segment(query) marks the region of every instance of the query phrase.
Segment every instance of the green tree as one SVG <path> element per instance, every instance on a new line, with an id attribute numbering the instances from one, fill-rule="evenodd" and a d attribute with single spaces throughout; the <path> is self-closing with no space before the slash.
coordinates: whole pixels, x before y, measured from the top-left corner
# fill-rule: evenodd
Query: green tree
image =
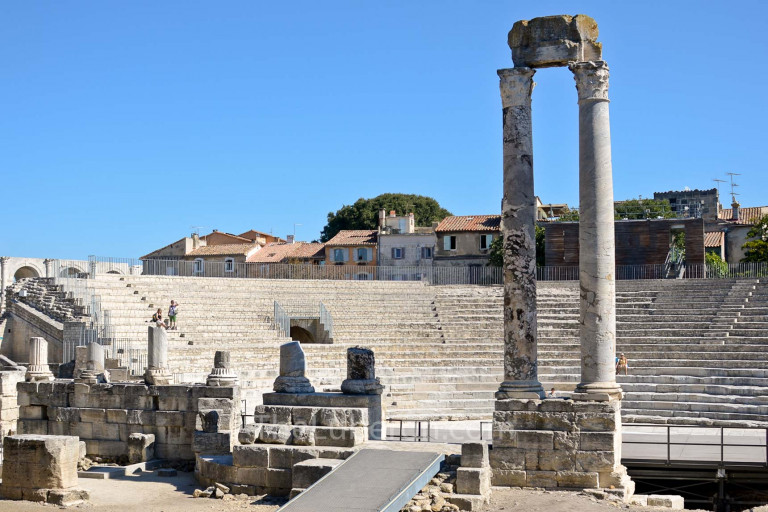
<path id="1" fill-rule="evenodd" d="M 740 261 L 745 262 L 768 262 L 768 215 L 765 215 L 755 223 L 755 225 L 747 232 L 747 237 L 753 239 L 746 242 L 741 248 L 746 250 L 745 257 Z"/>
<path id="2" fill-rule="evenodd" d="M 394 193 L 385 193 L 373 198 L 367 199 L 361 198 L 351 205 L 345 205 L 335 212 L 328 212 L 327 223 L 321 233 L 321 242 L 327 242 L 342 230 L 361 230 L 376 229 L 378 225 L 378 212 L 382 209 L 388 211 L 395 210 L 401 215 L 413 212 L 415 216 L 415 222 L 417 226 L 430 226 L 432 222 L 439 221 L 453 214 L 442 207 L 434 198 L 418 195 Z"/>
<path id="3" fill-rule="evenodd" d="M 719 255 L 713 252 L 707 252 L 705 255 L 705 261 L 708 277 L 715 277 L 722 278 L 728 275 L 729 266 Z"/>
<path id="4" fill-rule="evenodd" d="M 489 266 L 503 267 L 503 237 L 500 236 L 494 239 L 491 245 L 489 255 Z M 544 266 L 545 260 L 545 229 L 537 224 L 535 227 L 536 261 L 537 266 Z"/>

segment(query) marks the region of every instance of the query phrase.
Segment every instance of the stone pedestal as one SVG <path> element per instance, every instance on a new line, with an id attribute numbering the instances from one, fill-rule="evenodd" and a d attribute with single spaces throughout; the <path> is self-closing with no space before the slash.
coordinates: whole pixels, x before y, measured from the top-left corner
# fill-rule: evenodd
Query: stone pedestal
<path id="1" fill-rule="evenodd" d="M 30 337 L 28 356 L 29 365 L 24 379 L 29 382 L 46 382 L 54 380 L 54 376 L 49 367 L 48 362 L 48 345 L 46 340 L 41 337 Z"/>
<path id="2" fill-rule="evenodd" d="M 169 385 L 173 383 L 173 376 L 168 367 L 167 359 L 168 345 L 166 329 L 150 325 L 148 328 L 148 366 L 145 375 L 145 380 L 148 385 Z"/>
<path id="3" fill-rule="evenodd" d="M 498 399 L 513 398 L 543 398 L 544 390 L 538 379 L 537 366 L 537 337 L 535 223 L 537 213 L 536 198 L 534 192 L 531 111 L 531 95 L 534 85 L 532 78 L 535 71 L 526 67 L 498 70 L 503 109 L 503 138 L 504 194 L 502 202 L 502 229 L 504 257 L 504 379 L 496 395 Z"/>
<path id="4" fill-rule="evenodd" d="M 577 401 L 557 399 L 536 400 L 510 399 L 496 401 L 493 425 L 493 449 L 490 453 L 493 485 L 576 489 L 593 488 L 617 488 L 627 500 L 634 491 L 634 484 L 626 474 L 626 468 L 621 465 L 621 432 L 620 401 Z"/>
<path id="5" fill-rule="evenodd" d="M 231 370 L 230 353 L 227 351 L 216 351 L 214 361 L 214 366 L 211 371 L 206 380 L 206 385 L 208 386 L 221 387 L 234 386 L 238 384 L 238 376 Z"/>
<path id="6" fill-rule="evenodd" d="M 352 347 L 347 349 L 347 379 L 342 382 L 341 387 L 341 392 L 349 394 L 382 394 L 384 387 L 375 376 L 375 361 L 374 352 L 370 349 L 358 347 Z"/>
<path id="7" fill-rule="evenodd" d="M 278 393 L 313 393 L 314 389 L 310 382 L 305 376 L 306 362 L 304 353 L 299 342 L 294 341 L 281 345 L 280 350 L 280 374 L 275 381 L 273 387 L 274 391 Z"/>
<path id="8" fill-rule="evenodd" d="M 77 463 L 80 457 L 80 443 L 78 437 L 71 436 L 23 435 L 6 436 L 3 441 L 4 453 L 2 482 L 0 489 L 3 498 L 14 500 L 26 500 L 64 505 L 80 501 L 88 497 L 86 492 L 78 489 Z"/>
<path id="9" fill-rule="evenodd" d="M 93 342 L 87 346 L 86 368 L 81 371 L 74 381 L 87 384 L 109 383 L 109 374 L 105 368 L 105 352 L 103 346 L 97 343 Z"/>

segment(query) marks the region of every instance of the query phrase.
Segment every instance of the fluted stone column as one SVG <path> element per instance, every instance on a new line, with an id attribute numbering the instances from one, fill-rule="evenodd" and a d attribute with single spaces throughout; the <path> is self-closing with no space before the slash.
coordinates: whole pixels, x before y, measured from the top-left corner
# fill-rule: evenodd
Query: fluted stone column
<path id="1" fill-rule="evenodd" d="M 579 233 L 580 311 L 581 381 L 576 388 L 575 399 L 602 400 L 621 398 L 621 388 L 616 384 L 615 365 L 616 321 L 615 314 L 615 241 L 608 89 L 609 69 L 605 61 L 574 62 L 568 67 L 574 74 L 578 93 L 579 115 Z"/>
<path id="2" fill-rule="evenodd" d="M 29 365 L 24 379 L 28 382 L 45 382 L 54 380 L 54 376 L 48 364 L 48 343 L 43 337 L 31 337 L 28 348 L 28 357 Z"/>
<path id="3" fill-rule="evenodd" d="M 537 373 L 537 327 L 535 237 L 536 203 L 534 191 L 531 110 L 531 95 L 534 85 L 532 78 L 535 70 L 525 67 L 498 70 L 503 110 L 503 172 L 504 194 L 502 204 L 502 234 L 504 241 L 504 379 L 496 395 L 496 399 L 517 398 L 543 398 L 544 392 Z"/>
<path id="4" fill-rule="evenodd" d="M 206 380 L 206 385 L 216 387 L 230 387 L 238 385 L 238 376 L 232 371 L 231 366 L 230 351 L 215 351 L 214 365 Z"/>

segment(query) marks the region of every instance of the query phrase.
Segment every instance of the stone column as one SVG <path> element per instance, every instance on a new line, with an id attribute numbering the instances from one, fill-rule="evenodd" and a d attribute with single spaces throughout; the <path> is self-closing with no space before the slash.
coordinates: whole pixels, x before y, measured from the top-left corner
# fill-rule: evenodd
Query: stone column
<path id="1" fill-rule="evenodd" d="M 102 345 L 92 341 L 87 347 L 87 358 L 86 367 L 75 381 L 89 384 L 104 383 L 109 382 L 109 375 L 105 368 L 105 351 Z"/>
<path id="2" fill-rule="evenodd" d="M 229 351 L 215 351 L 214 366 L 211 371 L 211 373 L 207 376 L 206 385 L 216 387 L 230 387 L 238 384 L 238 377 L 231 369 L 230 355 Z"/>
<path id="3" fill-rule="evenodd" d="M 167 334 L 165 329 L 161 327 L 148 326 L 148 366 L 145 373 L 145 380 L 148 385 L 167 385 L 172 384 L 173 377 L 168 368 L 168 347 Z"/>
<path id="4" fill-rule="evenodd" d="M 31 337 L 28 348 L 28 357 L 29 365 L 24 379 L 29 382 L 45 382 L 54 380 L 54 376 L 48 364 L 48 345 L 46 340 L 41 337 Z"/>
<path id="5" fill-rule="evenodd" d="M 579 115 L 579 235 L 580 311 L 581 381 L 576 388 L 575 399 L 598 400 L 621 399 L 621 388 L 616 384 L 615 365 L 616 323 L 615 312 L 615 241 L 608 89 L 609 69 L 605 61 L 574 62 L 568 67 L 574 74 L 578 93 Z"/>
<path id="6" fill-rule="evenodd" d="M 374 352 L 370 349 L 359 347 L 351 347 L 347 349 L 347 379 L 342 382 L 341 387 L 342 393 L 351 394 L 382 394 L 384 387 L 375 375 L 375 359 Z"/>
<path id="7" fill-rule="evenodd" d="M 526 67 L 498 70 L 503 109 L 503 172 L 504 194 L 502 205 L 502 234 L 504 241 L 504 379 L 496 395 L 496 399 L 519 398 L 544 398 L 544 392 L 537 373 L 537 326 L 535 240 L 536 201 L 534 193 L 531 112 L 531 95 L 534 85 L 532 78 L 535 71 Z"/>
<path id="8" fill-rule="evenodd" d="M 313 393 L 314 389 L 307 377 L 305 376 L 306 366 L 306 361 L 304 353 L 300 343 L 296 341 L 291 341 L 280 346 L 280 374 L 276 379 L 273 386 L 274 391 L 280 393 Z"/>
<path id="9" fill-rule="evenodd" d="M 52 264 L 54 260 L 52 259 L 46 259 L 43 261 L 45 268 L 45 277 L 48 278 L 54 277 L 53 275 Z"/>
<path id="10" fill-rule="evenodd" d="M 5 290 L 7 286 L 10 286 L 10 279 L 7 275 L 9 265 L 10 257 L 2 256 L 0 259 L 0 313 L 4 312 L 6 307 L 6 292 Z"/>

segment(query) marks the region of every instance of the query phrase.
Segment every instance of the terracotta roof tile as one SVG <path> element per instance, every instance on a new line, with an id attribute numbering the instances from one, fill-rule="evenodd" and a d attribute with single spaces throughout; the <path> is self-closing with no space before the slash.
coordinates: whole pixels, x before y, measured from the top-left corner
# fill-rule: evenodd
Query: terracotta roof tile
<path id="1" fill-rule="evenodd" d="M 326 243 L 327 246 L 375 246 L 377 242 L 378 230 L 343 230 Z"/>
<path id="2" fill-rule="evenodd" d="M 200 247 L 190 252 L 187 256 L 192 256 L 196 257 L 201 256 L 224 256 L 247 255 L 252 251 L 260 247 L 260 245 L 256 243 L 249 243 L 247 244 L 221 244 L 217 245 Z"/>
<path id="3" fill-rule="evenodd" d="M 208 238 L 217 235 L 225 238 L 231 240 L 231 244 L 216 244 L 219 245 L 230 245 L 240 243 L 251 243 L 253 240 L 229 233 L 217 231 L 213 232 L 199 238 L 208 241 Z"/>
<path id="4" fill-rule="evenodd" d="M 501 215 L 476 215 L 474 216 L 453 216 L 445 218 L 435 229 L 435 232 L 477 231 L 482 232 L 500 232 Z"/>
<path id="5" fill-rule="evenodd" d="M 725 233 L 720 231 L 718 232 L 705 232 L 704 243 L 704 247 L 720 247 L 723 245 Z"/>
<path id="6" fill-rule="evenodd" d="M 324 258 L 324 244 L 316 243 L 297 242 L 292 244 L 281 242 L 274 242 L 265 246 L 263 249 L 252 255 L 247 260 L 248 262 L 269 263 L 277 263 L 292 259 L 307 259 L 315 257 L 320 258 Z"/>
<path id="7" fill-rule="evenodd" d="M 768 206 L 763 206 L 759 207 L 747 207 L 739 209 L 739 219 L 735 221 L 733 219 L 733 209 L 731 208 L 721 210 L 718 215 L 718 219 L 734 222 L 735 224 L 748 225 L 755 224 L 763 215 L 768 214 Z"/>

